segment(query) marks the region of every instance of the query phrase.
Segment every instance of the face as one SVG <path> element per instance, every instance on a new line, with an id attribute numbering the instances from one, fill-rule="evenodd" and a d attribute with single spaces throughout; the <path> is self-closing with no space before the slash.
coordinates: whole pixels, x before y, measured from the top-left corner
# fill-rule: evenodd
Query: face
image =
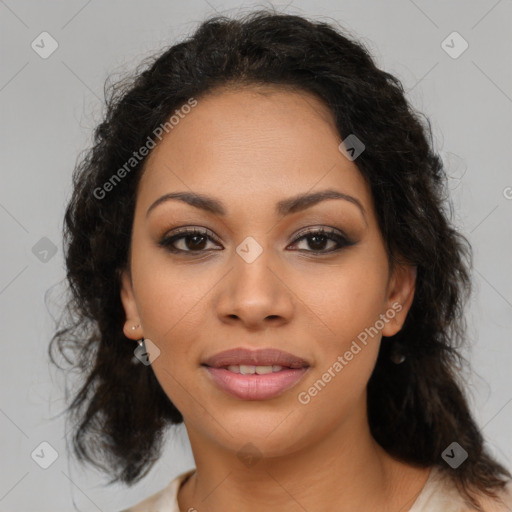
<path id="1" fill-rule="evenodd" d="M 276 87 L 248 87 L 236 90 L 220 89 L 198 100 L 198 104 L 169 132 L 148 156 L 138 190 L 133 228 L 130 264 L 122 276 L 121 297 L 126 314 L 125 335 L 134 340 L 144 337 L 160 350 L 148 371 L 153 371 L 166 394 L 182 414 L 190 437 L 236 452 L 249 441 L 264 455 L 275 456 L 293 452 L 342 429 L 359 429 L 366 420 L 366 386 L 375 364 L 382 336 L 391 336 L 401 328 L 414 294 L 414 269 L 404 265 L 389 271 L 386 251 L 377 223 L 369 187 L 356 166 L 339 150 L 340 138 L 329 110 L 314 96 Z M 238 396 L 220 386 L 203 362 L 218 353 L 233 348 L 282 350 L 304 360 L 303 370 L 283 369 L 290 377 L 277 377 L 272 383 L 239 388 Z M 176 198 L 161 198 L 177 192 L 209 197 L 208 210 Z M 229 382 L 261 378 L 270 383 L 268 375 L 239 375 Z M 310 200 L 297 201 L 301 196 L 314 194 Z"/>

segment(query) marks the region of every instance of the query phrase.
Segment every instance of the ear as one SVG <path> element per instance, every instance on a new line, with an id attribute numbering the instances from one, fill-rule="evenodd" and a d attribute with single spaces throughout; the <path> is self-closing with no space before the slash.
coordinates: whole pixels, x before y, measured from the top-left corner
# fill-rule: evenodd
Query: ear
<path id="1" fill-rule="evenodd" d="M 123 331 L 126 337 L 133 340 L 138 340 L 143 336 L 139 313 L 138 308 L 133 291 L 133 288 L 130 271 L 125 269 L 121 273 L 120 279 L 121 283 L 121 288 L 120 292 L 122 304 L 125 312 L 126 320 L 123 329 Z"/>
<path id="2" fill-rule="evenodd" d="M 390 319 L 385 325 L 382 331 L 382 335 L 387 337 L 392 336 L 401 330 L 414 298 L 417 269 L 416 267 L 408 264 L 400 264 L 396 263 L 388 285 L 387 310 L 386 316 Z M 394 316 L 391 316 L 391 312 L 394 312 Z"/>

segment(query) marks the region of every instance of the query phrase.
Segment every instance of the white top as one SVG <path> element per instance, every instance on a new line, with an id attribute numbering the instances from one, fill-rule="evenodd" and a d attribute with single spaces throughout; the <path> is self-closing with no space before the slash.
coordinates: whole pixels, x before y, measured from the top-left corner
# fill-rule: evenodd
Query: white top
<path id="1" fill-rule="evenodd" d="M 457 491 L 454 485 L 444 473 L 436 467 L 433 467 L 423 488 L 408 512 L 468 512 L 468 508 L 464 504 L 463 499 Z M 120 512 L 180 512 L 177 498 L 179 489 L 188 477 L 194 473 L 194 468 L 179 475 L 168 484 L 168 486 L 132 507 Z M 485 512 L 512 512 L 512 481 L 506 486 L 507 492 L 501 497 L 506 504 L 505 508 L 495 502 L 486 504 Z"/>

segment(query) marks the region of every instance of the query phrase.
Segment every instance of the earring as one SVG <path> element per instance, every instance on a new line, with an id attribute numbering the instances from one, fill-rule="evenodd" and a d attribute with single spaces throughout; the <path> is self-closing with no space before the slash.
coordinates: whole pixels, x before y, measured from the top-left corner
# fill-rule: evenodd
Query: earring
<path id="1" fill-rule="evenodd" d="M 132 330 L 134 330 L 141 325 L 139 324 L 136 325 L 131 327 Z"/>
<path id="2" fill-rule="evenodd" d="M 142 339 L 137 340 L 138 345 L 134 351 L 134 356 L 132 359 L 132 363 L 137 364 L 137 362 L 143 363 L 146 367 L 150 364 L 149 355 L 147 352 L 147 349 L 145 345 L 144 338 L 140 338 Z"/>
<path id="3" fill-rule="evenodd" d="M 394 364 L 398 365 L 402 363 L 406 360 L 406 356 L 404 353 L 402 345 L 396 342 L 392 345 L 390 359 Z"/>

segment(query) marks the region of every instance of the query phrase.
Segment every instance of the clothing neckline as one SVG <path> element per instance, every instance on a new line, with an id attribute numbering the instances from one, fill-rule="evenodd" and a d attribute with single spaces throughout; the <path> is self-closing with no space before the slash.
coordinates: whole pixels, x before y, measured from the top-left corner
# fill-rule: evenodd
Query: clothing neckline
<path id="1" fill-rule="evenodd" d="M 175 493 L 175 500 L 177 507 L 178 505 L 178 499 L 179 493 L 182 488 L 184 485 L 196 471 L 197 468 L 193 468 L 183 473 L 176 478 L 177 482 Z"/>
<path id="2" fill-rule="evenodd" d="M 408 510 L 408 512 L 419 512 L 418 508 L 427 497 L 427 493 L 434 487 L 434 481 L 439 477 L 439 472 L 436 466 L 432 466 L 430 470 L 427 478 L 421 489 Z M 181 489 L 184 485 L 196 471 L 195 467 L 177 477 L 178 482 L 177 483 L 175 494 L 176 503 L 178 503 L 178 496 Z"/>

